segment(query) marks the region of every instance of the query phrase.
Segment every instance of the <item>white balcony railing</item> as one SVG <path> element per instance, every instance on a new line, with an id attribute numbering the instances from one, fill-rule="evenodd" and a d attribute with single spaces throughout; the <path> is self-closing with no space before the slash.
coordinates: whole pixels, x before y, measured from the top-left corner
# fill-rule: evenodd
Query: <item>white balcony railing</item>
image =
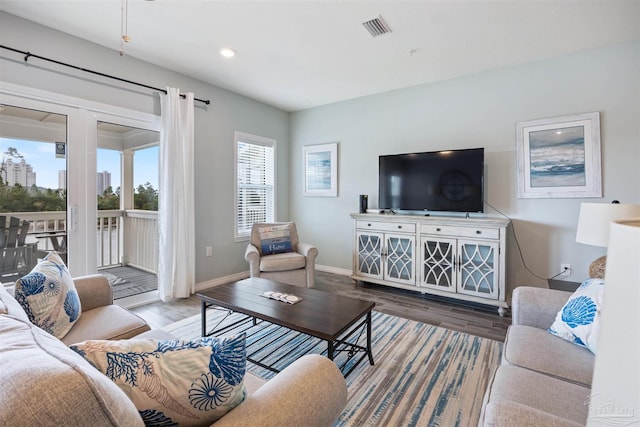
<path id="1" fill-rule="evenodd" d="M 117 210 L 99 210 L 96 229 L 97 235 L 97 269 L 123 265 L 132 266 L 155 274 L 157 269 L 158 240 L 157 235 L 157 212 L 153 211 L 129 210 L 125 211 Z M 16 216 L 30 222 L 29 234 L 62 233 L 66 231 L 66 211 L 50 211 L 48 212 L 32 212 L 2 213 L 7 216 Z M 49 239 L 38 239 L 38 250 L 49 251 L 53 249 Z"/>

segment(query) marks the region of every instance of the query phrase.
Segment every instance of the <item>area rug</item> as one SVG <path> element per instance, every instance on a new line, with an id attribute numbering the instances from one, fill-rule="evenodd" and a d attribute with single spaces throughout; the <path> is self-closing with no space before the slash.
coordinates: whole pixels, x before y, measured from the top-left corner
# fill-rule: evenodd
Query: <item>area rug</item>
<path id="1" fill-rule="evenodd" d="M 371 366 L 366 359 L 347 377 L 348 400 L 345 408 L 335 426 L 474 426 L 478 424 L 484 391 L 493 372 L 500 362 L 502 343 L 487 339 L 377 312 L 373 312 L 372 342 L 375 365 Z M 293 331 L 276 331 L 276 326 L 263 322 L 247 331 L 248 352 L 270 353 L 271 361 L 280 369 L 305 353 L 326 353 L 326 344 Z M 162 328 L 183 339 L 193 339 L 201 336 L 200 315 L 196 315 Z M 208 327 L 223 326 L 241 318 L 239 314 L 228 315 L 228 311 L 209 310 L 207 317 Z M 248 362 L 247 371 L 266 379 L 272 377 L 274 373 Z M 256 344 L 258 337 L 269 344 Z M 342 354 L 335 360 L 338 365 L 342 363 L 339 358 Z"/>

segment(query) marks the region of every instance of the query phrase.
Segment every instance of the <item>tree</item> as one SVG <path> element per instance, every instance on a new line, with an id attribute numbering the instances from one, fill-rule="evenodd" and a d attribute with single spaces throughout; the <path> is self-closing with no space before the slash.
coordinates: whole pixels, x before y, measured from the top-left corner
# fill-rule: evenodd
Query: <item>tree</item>
<path id="1" fill-rule="evenodd" d="M 112 188 L 110 185 L 103 193 L 102 195 L 98 195 L 98 210 L 116 210 L 120 209 L 120 199 L 119 195 L 114 193 Z"/>
<path id="2" fill-rule="evenodd" d="M 10 160 L 17 159 L 21 159 L 25 158 L 18 152 L 16 148 L 12 147 L 8 147 L 8 148 L 3 154 L 2 162 L 0 165 L 0 186 L 6 186 L 8 182 L 7 175 L 7 170 L 6 163 Z"/>
<path id="3" fill-rule="evenodd" d="M 158 191 L 148 182 L 144 185 L 139 185 L 136 190 L 134 194 L 134 208 L 136 209 L 156 211 L 158 210 Z"/>

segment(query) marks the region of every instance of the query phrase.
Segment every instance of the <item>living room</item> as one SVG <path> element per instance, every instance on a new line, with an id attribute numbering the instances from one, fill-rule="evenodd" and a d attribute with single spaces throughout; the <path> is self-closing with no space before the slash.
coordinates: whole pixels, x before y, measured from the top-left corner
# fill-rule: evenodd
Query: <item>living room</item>
<path id="1" fill-rule="evenodd" d="M 507 241 L 507 289 L 523 285 L 547 288 L 547 281 L 533 276 L 526 267 L 544 279 L 559 273 L 561 263 L 572 264 L 572 274 L 564 279 L 579 282 L 587 277 L 589 263 L 606 252 L 603 248 L 576 243 L 575 236 L 581 202 L 640 203 L 639 130 L 640 37 L 637 32 L 638 14 L 627 14 L 625 22 L 635 24 L 636 34 L 630 39 L 610 44 L 594 43 L 589 49 L 433 82 L 297 110 L 286 110 L 181 74 L 116 51 L 1 11 L 0 15 L 2 44 L 133 80 L 140 80 L 158 87 L 173 86 L 213 101 L 211 106 L 195 106 L 195 170 L 196 218 L 195 278 L 197 289 L 204 289 L 247 272 L 244 254 L 246 243 L 233 241 L 233 136 L 236 130 L 277 140 L 277 219 L 295 221 L 301 236 L 318 247 L 317 269 L 345 275 L 352 274 L 354 222 L 349 214 L 358 211 L 358 195 L 369 194 L 369 207 L 377 207 L 378 181 L 377 161 L 379 155 L 480 147 L 485 148 L 485 214 L 508 216 L 512 222 Z M 602 198 L 521 199 L 517 197 L 516 139 L 515 130 L 518 122 L 590 112 L 600 112 L 602 167 Z M 118 85 L 38 64 L 25 63 L 21 56 L 2 51 L 0 58 L 2 91 L 44 91 L 149 114 L 159 114 L 157 96 L 125 85 Z M 338 142 L 338 197 L 308 197 L 303 195 L 303 150 L 305 146 Z M 205 247 L 212 246 L 213 257 L 206 257 Z M 89 271 L 80 270 L 73 273 L 79 275 Z"/>

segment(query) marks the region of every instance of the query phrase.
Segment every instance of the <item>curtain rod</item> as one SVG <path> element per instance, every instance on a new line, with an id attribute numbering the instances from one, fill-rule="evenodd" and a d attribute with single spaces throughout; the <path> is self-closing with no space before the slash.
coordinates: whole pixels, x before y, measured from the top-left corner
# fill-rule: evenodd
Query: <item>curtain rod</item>
<path id="1" fill-rule="evenodd" d="M 121 78 L 103 73 L 91 70 L 66 63 L 31 53 L 27 51 L 23 51 L 3 45 L 0 45 L 1 48 L 25 55 L 24 60 L 26 63 L 30 57 L 50 62 L 82 71 L 123 82 L 162 92 L 166 94 L 167 93 L 166 89 L 163 89 Z M 194 98 L 195 101 L 199 101 L 209 106 L 211 100 L 206 100 Z M 180 94 L 181 98 L 185 98 L 185 94 Z"/>

